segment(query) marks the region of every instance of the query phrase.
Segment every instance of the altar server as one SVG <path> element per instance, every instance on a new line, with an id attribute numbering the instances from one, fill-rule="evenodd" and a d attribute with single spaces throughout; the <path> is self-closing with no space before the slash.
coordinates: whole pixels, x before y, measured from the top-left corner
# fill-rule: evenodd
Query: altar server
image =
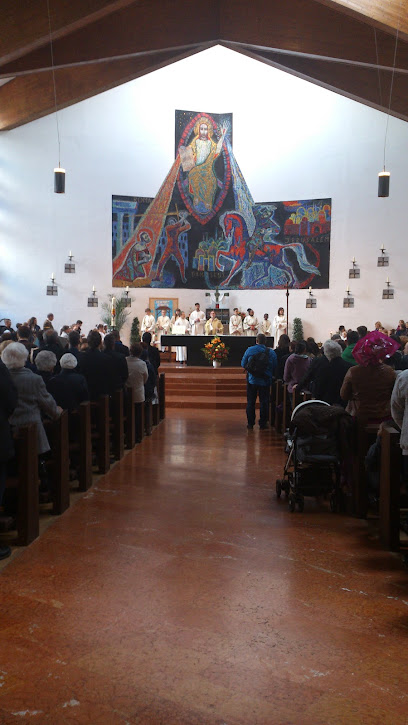
<path id="1" fill-rule="evenodd" d="M 161 313 L 158 317 L 156 323 L 156 328 L 158 339 L 158 343 L 160 346 L 161 335 L 168 335 L 170 330 L 171 321 L 167 313 L 168 308 L 164 307 L 166 308 L 161 308 Z M 164 351 L 166 347 L 161 347 L 161 350 Z"/>
<path id="2" fill-rule="evenodd" d="M 277 315 L 273 318 L 273 322 L 274 340 L 275 347 L 278 345 L 279 339 L 282 334 L 287 334 L 287 322 L 283 306 L 278 309 Z"/>
<path id="3" fill-rule="evenodd" d="M 195 302 L 195 309 L 190 315 L 189 320 L 191 327 L 191 335 L 204 335 L 205 314 L 200 308 L 200 304 Z"/>
<path id="4" fill-rule="evenodd" d="M 145 315 L 142 320 L 141 327 L 141 333 L 150 332 L 154 339 L 155 327 L 155 319 L 151 312 L 151 308 L 145 308 Z"/>
<path id="5" fill-rule="evenodd" d="M 269 317 L 268 313 L 265 313 L 263 319 L 261 323 L 260 330 L 266 337 L 270 337 L 272 333 L 272 324 L 270 320 L 269 321 Z"/>
<path id="6" fill-rule="evenodd" d="M 205 323 L 205 335 L 223 335 L 223 325 L 221 321 L 216 317 L 216 313 L 215 309 L 210 311 L 210 316 L 209 320 Z"/>
<path id="7" fill-rule="evenodd" d="M 186 317 L 185 312 L 181 311 L 179 316 L 176 319 L 173 328 L 173 334 L 178 335 L 188 335 L 191 329 L 189 321 Z M 183 346 L 176 346 L 176 361 L 182 363 L 180 364 L 185 364 L 187 360 L 187 348 Z"/>
<path id="8" fill-rule="evenodd" d="M 248 308 L 246 316 L 243 321 L 243 325 L 244 335 L 249 336 L 256 337 L 258 333 L 259 322 L 255 316 L 254 311 L 250 308 Z"/>
<path id="9" fill-rule="evenodd" d="M 243 332 L 242 319 L 240 314 L 238 308 L 234 308 L 233 312 L 234 314 L 230 317 L 229 326 L 229 335 L 240 336 L 244 333 Z"/>

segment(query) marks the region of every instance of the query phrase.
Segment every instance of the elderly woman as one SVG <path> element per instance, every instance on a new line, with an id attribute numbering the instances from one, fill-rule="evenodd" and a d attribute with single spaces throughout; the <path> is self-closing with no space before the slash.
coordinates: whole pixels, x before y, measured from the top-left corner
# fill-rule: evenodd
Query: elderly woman
<path id="1" fill-rule="evenodd" d="M 47 350 L 41 350 L 37 355 L 35 361 L 35 366 L 37 374 L 41 376 L 46 386 L 51 378 L 54 376 L 54 370 L 57 363 L 57 358 L 55 354 L 51 351 Z"/>
<path id="2" fill-rule="evenodd" d="M 71 411 L 79 407 L 80 403 L 89 399 L 89 392 L 87 383 L 85 377 L 76 371 L 77 365 L 77 359 L 72 353 L 65 353 L 60 360 L 61 372 L 50 379 L 47 385 L 48 390 L 56 402 L 61 408 Z"/>
<path id="3" fill-rule="evenodd" d="M 17 405 L 9 420 L 13 430 L 30 423 L 35 423 L 37 430 L 37 451 L 39 455 L 45 453 L 51 449 L 40 417 L 42 413 L 53 419 L 58 418 L 62 411 L 57 405 L 52 397 L 47 391 L 44 383 L 41 377 L 25 367 L 28 351 L 22 343 L 12 343 L 1 353 L 2 360 L 10 372 L 11 378 L 18 392 Z"/>
<path id="4" fill-rule="evenodd" d="M 358 364 L 350 368 L 346 374 L 340 391 L 340 395 L 343 401 L 347 402 L 347 410 L 358 419 L 368 422 L 377 423 L 390 419 L 391 415 L 390 401 L 396 377 L 395 370 L 384 363 L 385 358 L 393 355 L 399 344 L 378 331 L 373 331 L 358 341 L 353 350 L 353 354 Z"/>

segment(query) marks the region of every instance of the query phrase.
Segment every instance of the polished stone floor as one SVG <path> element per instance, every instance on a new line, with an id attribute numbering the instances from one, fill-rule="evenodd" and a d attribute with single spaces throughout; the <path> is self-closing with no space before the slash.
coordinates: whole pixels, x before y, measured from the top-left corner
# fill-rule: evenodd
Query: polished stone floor
<path id="1" fill-rule="evenodd" d="M 133 450 L 26 550 L 14 558 L 0 574 L 0 723 L 134 725 L 405 725 L 408 721 L 408 575 L 398 557 L 381 551 L 366 522 L 331 514 L 324 503 L 307 499 L 304 513 L 289 514 L 286 502 L 274 498 L 274 482 L 284 463 L 281 443 L 268 431 L 247 432 L 243 414 L 237 411 L 173 410 L 152 436 Z"/>

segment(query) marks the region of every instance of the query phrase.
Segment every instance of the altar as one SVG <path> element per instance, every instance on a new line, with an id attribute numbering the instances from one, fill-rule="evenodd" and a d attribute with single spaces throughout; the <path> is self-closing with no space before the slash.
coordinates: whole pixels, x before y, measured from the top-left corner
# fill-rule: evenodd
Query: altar
<path id="1" fill-rule="evenodd" d="M 191 366 L 202 366 L 208 364 L 202 351 L 203 346 L 212 339 L 212 336 L 202 335 L 193 336 L 187 335 L 162 335 L 160 342 L 161 346 L 168 347 L 182 346 L 187 348 L 187 364 Z M 256 337 L 222 335 L 220 338 L 229 349 L 228 359 L 223 366 L 239 367 L 244 353 L 247 348 L 256 344 Z M 266 337 L 266 343 L 267 347 L 274 347 L 274 337 Z"/>

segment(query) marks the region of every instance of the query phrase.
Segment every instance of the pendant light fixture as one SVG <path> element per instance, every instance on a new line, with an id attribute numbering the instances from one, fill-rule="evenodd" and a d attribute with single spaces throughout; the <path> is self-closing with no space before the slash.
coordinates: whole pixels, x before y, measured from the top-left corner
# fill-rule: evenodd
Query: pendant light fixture
<path id="1" fill-rule="evenodd" d="M 391 105 L 396 62 L 397 49 L 400 25 L 401 15 L 402 0 L 400 0 L 400 5 L 398 23 L 396 34 L 392 72 L 390 86 L 389 101 L 384 141 L 383 162 L 383 170 L 378 173 L 378 197 L 383 198 L 389 197 L 390 179 L 390 172 L 386 170 L 386 147 L 389 121 Z M 380 91 L 380 102 L 381 100 L 381 86 L 379 70 L 378 53 L 375 27 L 374 29 L 377 58 L 377 63 Z"/>
<path id="2" fill-rule="evenodd" d="M 54 192 L 60 194 L 65 194 L 65 169 L 61 167 L 60 158 L 60 137 L 58 117 L 56 85 L 55 77 L 54 60 L 51 24 L 49 0 L 47 0 L 47 6 L 49 30 L 50 45 L 51 63 L 54 96 L 55 114 L 57 131 L 58 149 L 58 167 L 54 169 Z"/>

